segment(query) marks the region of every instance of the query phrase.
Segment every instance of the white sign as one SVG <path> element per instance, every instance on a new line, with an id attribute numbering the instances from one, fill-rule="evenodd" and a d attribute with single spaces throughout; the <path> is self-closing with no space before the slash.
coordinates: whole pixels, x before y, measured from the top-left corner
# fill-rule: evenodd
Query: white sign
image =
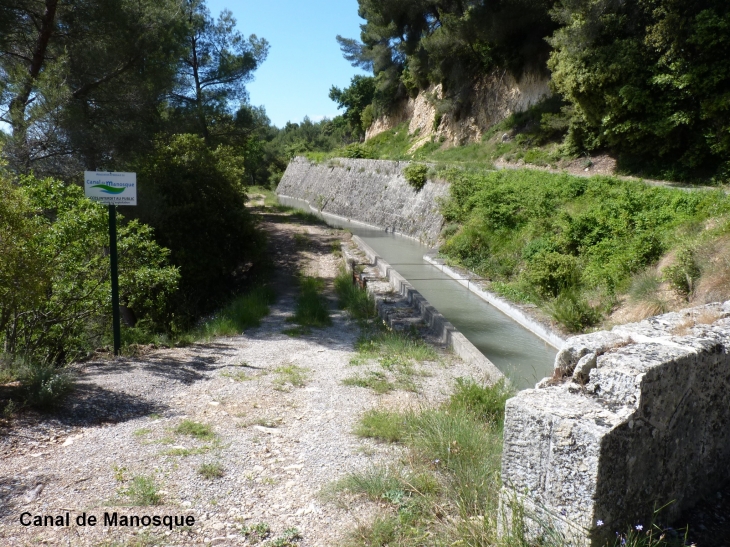
<path id="1" fill-rule="evenodd" d="M 116 205 L 137 206 L 137 198 L 136 173 L 118 172 L 102 172 L 84 171 L 84 177 L 85 179 L 84 184 L 85 196 L 96 202 L 109 205 Z"/>

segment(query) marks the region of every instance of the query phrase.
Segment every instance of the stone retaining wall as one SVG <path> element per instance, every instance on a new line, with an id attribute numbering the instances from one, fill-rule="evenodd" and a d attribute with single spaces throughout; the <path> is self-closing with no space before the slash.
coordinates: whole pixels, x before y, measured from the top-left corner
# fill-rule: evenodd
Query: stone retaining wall
<path id="1" fill-rule="evenodd" d="M 444 221 L 438 209 L 437 200 L 448 195 L 449 183 L 429 180 L 421 190 L 417 191 L 407 183 L 401 172 L 410 162 L 338 158 L 318 164 L 313 163 L 302 157 L 298 157 L 291 160 L 277 189 L 277 194 L 304 200 L 317 210 L 379 227 L 417 239 L 428 245 L 435 244 Z"/>
<path id="2" fill-rule="evenodd" d="M 614 540 L 616 531 L 625 531 L 630 524 L 648 527 L 654 509 L 670 503 L 658 516 L 668 523 L 727 480 L 730 461 L 730 301 L 655 317 L 638 323 L 614 327 L 611 331 L 571 337 L 556 357 L 554 376 L 539 383 L 537 389 L 523 391 L 507 402 L 502 469 L 503 484 L 502 505 L 508 523 L 513 522 L 515 502 L 532 523 L 551 523 L 577 545 L 597 547 Z"/>

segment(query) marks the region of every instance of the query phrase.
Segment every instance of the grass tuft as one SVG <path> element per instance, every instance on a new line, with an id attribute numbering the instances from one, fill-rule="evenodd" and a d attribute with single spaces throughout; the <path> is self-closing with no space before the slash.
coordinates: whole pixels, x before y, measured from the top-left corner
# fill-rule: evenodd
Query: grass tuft
<path id="1" fill-rule="evenodd" d="M 335 291 L 338 297 L 340 307 L 348 312 L 351 317 L 358 320 L 368 320 L 377 317 L 377 312 L 374 300 L 367 290 L 359 287 L 353 283 L 351 274 L 347 272 L 345 268 L 341 267 L 334 281 L 334 285 Z"/>
<path id="2" fill-rule="evenodd" d="M 398 442 L 404 440 L 407 433 L 408 421 L 408 416 L 397 412 L 373 409 L 364 413 L 353 432 L 360 437 L 373 438 L 390 442 Z"/>
<path id="3" fill-rule="evenodd" d="M 210 425 L 192 421 L 193 420 L 183 420 L 175 429 L 175 433 L 194 437 L 201 440 L 212 440 L 216 437 Z"/>
<path id="4" fill-rule="evenodd" d="M 320 279 L 311 277 L 303 277 L 300 281 L 300 294 L 298 295 L 295 307 L 295 313 L 291 320 L 303 327 L 326 327 L 332 324 L 326 302 L 321 293 L 324 289 L 324 281 Z"/>
<path id="5" fill-rule="evenodd" d="M 162 505 L 162 498 L 158 492 L 157 486 L 153 478 L 148 476 L 138 475 L 131 479 L 130 483 L 127 489 L 123 490 L 122 493 L 129 498 L 131 505 L 140 506 Z"/>
<path id="6" fill-rule="evenodd" d="M 210 319 L 200 328 L 200 337 L 207 338 L 218 336 L 232 336 L 240 334 L 246 329 L 259 326 L 261 319 L 269 314 L 269 305 L 275 301 L 275 295 L 272 288 L 263 286 L 256 288 L 244 295 L 239 296 Z"/>
<path id="7" fill-rule="evenodd" d="M 198 473 L 205 478 L 209 480 L 223 477 L 225 473 L 223 467 L 220 463 L 216 462 L 214 463 L 206 463 L 202 464 L 198 469 Z"/>

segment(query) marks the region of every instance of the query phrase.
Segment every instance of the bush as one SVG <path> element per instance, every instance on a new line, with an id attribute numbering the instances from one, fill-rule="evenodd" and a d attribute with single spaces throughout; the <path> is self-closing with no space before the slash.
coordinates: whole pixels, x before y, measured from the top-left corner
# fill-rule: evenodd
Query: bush
<path id="1" fill-rule="evenodd" d="M 51 364 L 43 363 L 28 363 L 20 367 L 18 378 L 20 382 L 22 398 L 27 405 L 40 410 L 50 410 L 58 406 L 73 389 L 73 383 L 69 375 L 59 370 Z"/>
<path id="2" fill-rule="evenodd" d="M 68 186 L 57 180 L 22 177 L 17 185 L 0 174 L 0 276 L 0 340 L 7 353 L 26 356 L 37 363 L 62 363 L 84 356 L 100 344 L 110 330 L 111 318 L 108 246 L 108 219 L 106 208 L 85 198 L 79 185 Z M 179 273 L 167 264 L 168 251 L 156 244 L 150 228 L 135 221 L 125 222 L 119 214 L 118 241 L 120 289 L 120 303 L 133 311 L 135 316 L 155 328 L 163 328 L 167 318 L 164 310 L 177 285 Z"/>
<path id="3" fill-rule="evenodd" d="M 548 310 L 554 319 L 564 326 L 571 332 L 579 332 L 598 323 L 602 319 L 601 314 L 598 310 L 591 307 L 587 300 L 575 289 L 569 289 L 564 291 L 552 302 L 548 305 Z"/>
<path id="4" fill-rule="evenodd" d="M 426 183 L 429 170 L 428 165 L 416 163 L 411 163 L 403 170 L 403 174 L 406 180 L 416 191 L 420 191 Z"/>
<path id="5" fill-rule="evenodd" d="M 577 285 L 579 280 L 577 261 L 575 257 L 555 252 L 539 252 L 530 259 L 525 275 L 529 282 L 539 291 L 542 296 L 557 296 L 562 290 Z"/>
<path id="6" fill-rule="evenodd" d="M 146 223 L 154 227 L 157 240 L 171 251 L 170 259 L 180 270 L 180 292 L 173 309 L 182 325 L 190 324 L 195 317 L 213 311 L 237 284 L 250 276 L 252 267 L 262 262 L 265 241 L 255 227 L 253 219 L 245 206 L 246 199 L 242 182 L 242 169 L 238 161 L 225 146 L 211 151 L 200 136 L 182 134 L 157 143 L 155 150 L 137 166 L 139 185 L 139 206 L 133 209 L 134 214 Z"/>
<path id="7" fill-rule="evenodd" d="M 701 273 L 696 261 L 694 254 L 691 249 L 683 248 L 678 251 L 675 264 L 665 268 L 662 273 L 665 280 L 680 294 L 686 297 L 692 293 L 695 283 L 699 278 Z"/>

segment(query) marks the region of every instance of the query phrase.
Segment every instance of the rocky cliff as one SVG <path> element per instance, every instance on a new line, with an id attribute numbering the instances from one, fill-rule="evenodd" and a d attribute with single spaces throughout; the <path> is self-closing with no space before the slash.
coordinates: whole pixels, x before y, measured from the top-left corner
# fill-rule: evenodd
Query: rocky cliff
<path id="1" fill-rule="evenodd" d="M 418 132 L 419 138 L 413 148 L 417 148 L 434 137 L 453 145 L 461 145 L 479 140 L 484 132 L 513 113 L 527 110 L 532 105 L 551 95 L 548 76 L 538 72 L 526 70 L 518 79 L 505 70 L 497 70 L 475 84 L 471 92 L 469 109 L 458 116 L 453 113 L 446 113 L 437 120 L 438 112 L 436 104 L 445 99 L 441 85 L 434 86 L 422 92 L 414 99 L 409 99 L 397 107 L 391 115 L 376 119 L 365 135 L 367 140 L 408 120 L 410 135 Z"/>

